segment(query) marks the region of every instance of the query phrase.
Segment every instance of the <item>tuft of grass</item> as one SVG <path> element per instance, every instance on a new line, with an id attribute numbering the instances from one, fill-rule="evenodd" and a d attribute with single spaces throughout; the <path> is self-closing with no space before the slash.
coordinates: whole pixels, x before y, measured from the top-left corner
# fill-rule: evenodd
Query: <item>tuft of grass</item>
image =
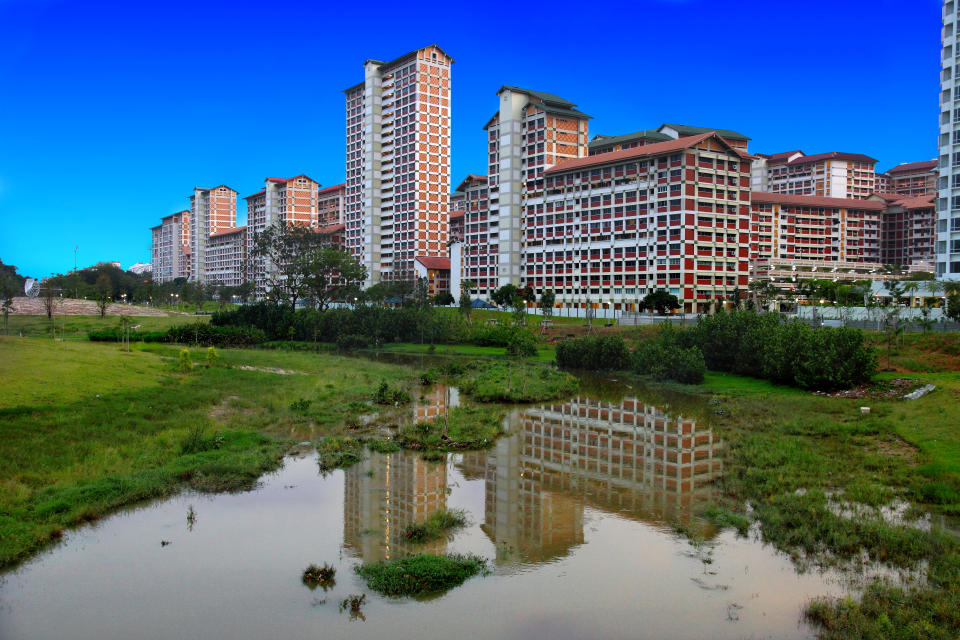
<path id="1" fill-rule="evenodd" d="M 446 451 L 482 449 L 492 445 L 494 441 L 502 432 L 502 424 L 505 413 L 502 409 L 493 411 L 488 407 L 471 407 L 461 406 L 450 409 L 445 420 L 442 415 L 431 422 L 422 422 L 405 426 L 400 429 L 397 438 L 398 443 L 405 448 L 423 451 Z"/>
<path id="2" fill-rule="evenodd" d="M 339 468 L 347 468 L 363 460 L 363 446 L 360 441 L 348 436 L 343 437 L 329 436 L 317 442 L 317 449 L 319 456 L 319 466 L 322 471 L 327 471 Z"/>
<path id="3" fill-rule="evenodd" d="M 372 451 L 383 454 L 390 454 L 400 451 L 401 447 L 397 443 L 392 440 L 385 438 L 374 437 L 374 438 L 365 439 L 362 444 Z"/>
<path id="4" fill-rule="evenodd" d="M 487 559 L 474 555 L 445 555 L 419 554 L 410 557 L 357 566 L 355 571 L 366 581 L 369 588 L 382 594 L 392 596 L 418 596 L 441 593 L 460 585 L 468 579 L 476 575 L 489 573 Z"/>
<path id="5" fill-rule="evenodd" d="M 181 455 L 185 455 L 202 452 L 220 449 L 223 445 L 224 440 L 222 435 L 215 431 L 211 436 L 206 436 L 205 427 L 202 425 L 197 425 L 190 429 L 187 435 L 181 440 L 180 449 Z"/>
<path id="6" fill-rule="evenodd" d="M 325 591 L 335 586 L 335 582 L 336 568 L 325 562 L 323 565 L 310 564 L 302 573 L 302 582 L 312 590 L 316 589 L 319 585 Z"/>
<path id="7" fill-rule="evenodd" d="M 957 638 L 957 631 L 960 627 L 960 587 L 955 586 L 942 594 L 929 590 L 917 590 L 896 588 L 875 580 L 864 591 L 859 601 L 849 598 L 821 598 L 813 600 L 808 606 L 805 613 L 806 618 L 820 627 L 819 637 L 823 640 L 840 640 L 852 638 L 895 640 L 952 640 Z"/>
<path id="8" fill-rule="evenodd" d="M 410 394 L 400 388 L 393 388 L 384 380 L 382 380 L 372 396 L 372 400 L 375 404 L 382 405 L 392 405 L 396 406 L 409 404 L 411 400 Z"/>
<path id="9" fill-rule="evenodd" d="M 700 514 L 708 521 L 719 528 L 735 528 L 739 535 L 746 536 L 748 532 L 750 524 L 750 520 L 746 517 L 727 508 L 711 505 Z"/>
<path id="10" fill-rule="evenodd" d="M 467 522 L 466 512 L 458 509 L 442 509 L 430 515 L 424 522 L 410 525 L 404 532 L 404 538 L 409 541 L 419 543 L 448 538 L 456 530 L 466 526 Z"/>

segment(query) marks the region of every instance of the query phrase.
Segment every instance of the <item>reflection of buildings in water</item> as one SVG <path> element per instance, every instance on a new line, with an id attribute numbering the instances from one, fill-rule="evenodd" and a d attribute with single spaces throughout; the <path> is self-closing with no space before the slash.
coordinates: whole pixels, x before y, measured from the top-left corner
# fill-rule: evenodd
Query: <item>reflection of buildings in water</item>
<path id="1" fill-rule="evenodd" d="M 510 431 L 516 435 L 501 438 L 486 459 L 486 501 L 484 530 L 497 544 L 498 560 L 505 561 L 515 552 L 525 561 L 540 561 L 567 553 L 572 546 L 583 542 L 583 507 L 588 505 L 635 519 L 659 521 L 689 515 L 690 502 L 711 496 L 711 482 L 721 474 L 721 461 L 714 455 L 719 445 L 710 429 L 698 429 L 695 420 L 666 416 L 662 411 L 629 398 L 616 405 L 578 397 L 568 402 L 529 409 L 515 416 Z"/>
<path id="2" fill-rule="evenodd" d="M 443 540 L 419 544 L 408 543 L 404 537 L 405 529 L 412 524 L 422 522 L 432 514 L 446 506 L 447 495 L 446 464 L 426 462 L 421 457 L 402 453 L 385 455 L 371 453 L 369 458 L 345 470 L 344 525 L 344 544 L 365 562 L 374 562 L 414 552 L 441 553 L 446 545 Z"/>
<path id="3" fill-rule="evenodd" d="M 432 421 L 439 416 L 443 415 L 447 408 L 459 407 L 459 393 L 458 389 L 441 384 L 434 384 L 425 392 L 416 397 L 413 403 L 413 419 L 415 423 Z"/>

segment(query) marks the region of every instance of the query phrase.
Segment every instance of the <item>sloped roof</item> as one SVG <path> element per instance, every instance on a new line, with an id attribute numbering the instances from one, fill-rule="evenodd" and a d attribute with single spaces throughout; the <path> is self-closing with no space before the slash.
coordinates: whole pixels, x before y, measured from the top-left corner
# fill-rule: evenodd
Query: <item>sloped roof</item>
<path id="1" fill-rule="evenodd" d="M 752 202 L 767 204 L 783 204 L 797 206 L 832 208 L 839 208 L 861 210 L 879 211 L 887 208 L 885 203 L 877 200 L 838 198 L 787 194 L 757 191 L 752 191 L 751 196 Z"/>
<path id="2" fill-rule="evenodd" d="M 438 257 L 418 256 L 414 259 L 428 269 L 443 270 L 450 270 L 450 258 Z"/>
<path id="3" fill-rule="evenodd" d="M 461 192 L 468 188 L 474 182 L 482 182 L 486 183 L 488 181 L 488 177 L 486 175 L 476 174 L 468 174 L 456 189 L 457 192 Z"/>
<path id="4" fill-rule="evenodd" d="M 345 183 L 330 186 L 319 190 L 318 193 L 321 194 L 341 190 L 345 188 Z"/>
<path id="5" fill-rule="evenodd" d="M 766 158 L 769 164 L 777 164 L 787 162 L 792 155 L 799 154 L 805 156 L 804 152 L 798 149 L 796 150 L 788 151 L 771 154 L 756 154 L 759 156 Z"/>
<path id="6" fill-rule="evenodd" d="M 772 162 L 768 160 L 768 164 L 786 164 L 792 166 L 812 163 L 829 160 L 841 160 L 871 163 L 875 164 L 877 160 L 864 154 L 860 154 L 844 152 L 828 152 L 824 153 L 804 156 L 788 162 Z"/>
<path id="7" fill-rule="evenodd" d="M 659 142 L 671 140 L 672 138 L 654 129 L 637 132 L 613 136 L 596 135 L 588 144 L 588 148 L 594 148 L 612 145 L 639 140 L 650 140 L 654 142 Z"/>
<path id="8" fill-rule="evenodd" d="M 715 131 L 694 136 L 683 137 L 653 144 L 580 158 L 566 160 L 546 170 L 545 174 L 557 173 L 579 168 L 603 165 L 626 160 L 662 154 L 685 149 L 692 147 L 712 137 L 722 141 L 728 148 L 742 158 L 750 158 L 750 156 L 734 148 Z"/>
<path id="9" fill-rule="evenodd" d="M 210 238 L 219 237 L 227 235 L 235 234 L 246 230 L 246 226 L 240 226 L 238 227 L 230 228 L 219 231 L 210 235 Z"/>
<path id="10" fill-rule="evenodd" d="M 576 104 L 550 93 L 525 89 L 519 87 L 504 85 L 497 92 L 498 96 L 503 90 L 509 90 L 516 93 L 522 93 L 546 103 L 558 106 L 571 108 L 576 106 Z"/>
<path id="11" fill-rule="evenodd" d="M 265 190 L 261 190 L 257 192 L 248 196 L 245 196 L 244 199 L 250 199 L 265 194 Z"/>
<path id="12" fill-rule="evenodd" d="M 566 116 L 576 118 L 582 118 L 591 119 L 593 117 L 575 109 L 555 106 L 546 104 L 536 104 L 536 106 L 544 111 L 553 115 Z"/>
<path id="13" fill-rule="evenodd" d="M 747 141 L 752 140 L 748 137 L 735 131 L 730 130 L 716 129 L 676 124 L 665 123 L 657 130 L 662 132 L 665 127 L 669 127 L 675 130 L 683 136 L 699 135 L 704 133 L 715 132 L 725 138 L 733 140 Z"/>
<path id="14" fill-rule="evenodd" d="M 894 174 L 912 172 L 929 171 L 935 169 L 937 166 L 937 160 L 927 160 L 900 164 L 888 170 L 886 173 L 890 174 Z"/>
<path id="15" fill-rule="evenodd" d="M 331 223 L 318 228 L 315 231 L 320 234 L 325 235 L 329 235 L 345 230 L 345 223 Z"/>

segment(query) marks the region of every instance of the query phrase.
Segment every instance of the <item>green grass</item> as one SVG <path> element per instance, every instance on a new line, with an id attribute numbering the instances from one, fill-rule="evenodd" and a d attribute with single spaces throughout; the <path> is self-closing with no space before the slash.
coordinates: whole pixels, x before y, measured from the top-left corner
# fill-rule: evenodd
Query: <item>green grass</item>
<path id="1" fill-rule="evenodd" d="M 482 346 L 467 344 L 445 345 L 437 345 L 431 350 L 430 345 L 410 343 L 389 343 L 380 347 L 380 351 L 401 353 L 422 354 L 431 354 L 447 356 L 456 356 L 490 358 L 508 358 L 505 347 Z M 547 363 L 555 361 L 555 347 L 539 344 L 537 356 L 528 359 L 530 360 Z"/>
<path id="2" fill-rule="evenodd" d="M 402 427 L 397 437 L 398 444 L 405 448 L 422 451 L 448 451 L 482 449 L 491 445 L 502 432 L 502 424 L 505 413 L 502 409 L 492 409 L 488 407 L 475 407 L 459 406 L 449 410 L 445 421 L 443 415 L 432 422 L 422 422 Z"/>
<path id="3" fill-rule="evenodd" d="M 568 397 L 577 391 L 578 382 L 575 377 L 552 366 L 515 360 L 509 361 L 483 362 L 467 370 L 457 378 L 456 383 L 462 391 L 481 402 L 503 402 L 512 403 L 535 402 Z"/>
<path id="4" fill-rule="evenodd" d="M 189 374 L 175 371 L 178 346 L 137 344 L 129 354 L 113 344 L 0 337 L 0 520 L 0 566 L 7 566 L 29 556 L 74 524 L 104 516 L 114 509 L 145 499 L 167 496 L 187 486 L 209 491 L 250 488 L 264 472 L 276 467 L 290 440 L 306 440 L 316 433 L 335 435 L 349 432 L 349 419 L 383 379 L 394 385 L 414 377 L 410 368 L 324 354 L 224 349 L 213 367 L 204 365 L 205 348 L 190 350 L 196 366 Z M 304 397 L 313 400 L 305 411 L 290 410 L 291 403 Z"/>
<path id="5" fill-rule="evenodd" d="M 954 617 L 938 614 L 956 605 L 960 578 L 960 541 L 946 533 L 887 523 L 877 517 L 844 518 L 835 513 L 837 500 L 857 502 L 875 508 L 899 499 L 909 500 L 918 510 L 949 514 L 960 514 L 960 437 L 954 407 L 960 394 L 960 375 L 947 373 L 910 375 L 921 381 L 936 384 L 938 390 L 916 401 L 880 398 L 851 399 L 823 397 L 753 379 L 711 372 L 700 389 L 710 393 L 705 404 L 726 444 L 725 472 L 720 485 L 730 502 L 710 509 L 704 516 L 716 524 L 744 531 L 751 520 L 759 520 L 764 539 L 789 554 L 800 552 L 824 564 L 856 559 L 863 551 L 874 561 L 902 568 L 928 562 L 928 585 L 916 592 L 873 585 L 862 601 L 830 600 L 812 602 L 809 612 L 828 638 L 886 638 L 955 637 Z M 899 635 L 884 632 L 890 622 L 905 619 L 900 604 L 918 621 L 910 626 L 894 622 Z M 743 505 L 749 502 L 755 509 L 749 519 L 744 514 Z M 905 374 L 878 374 L 880 381 Z M 870 406 L 870 414 L 861 415 L 860 406 Z"/>
<path id="6" fill-rule="evenodd" d="M 318 461 L 321 471 L 328 471 L 338 468 L 347 468 L 363 460 L 363 445 L 359 440 L 346 436 L 329 436 L 317 442 Z"/>
<path id="7" fill-rule="evenodd" d="M 487 572 L 487 560 L 473 555 L 442 555 L 420 554 L 404 558 L 371 564 L 366 564 L 356 567 L 357 573 L 366 580 L 368 588 L 385 595 L 394 596 L 420 596 L 441 593 L 460 585 L 468 579 L 478 574 Z"/>
<path id="8" fill-rule="evenodd" d="M 404 538 L 410 542 L 421 543 L 448 538 L 454 531 L 467 525 L 466 511 L 456 509 L 442 509 L 433 513 L 423 523 L 416 523 L 408 526 L 404 532 Z"/>
<path id="9" fill-rule="evenodd" d="M 95 330 L 117 328 L 121 326 L 120 316 L 107 316 L 103 318 L 96 316 L 55 315 L 52 321 L 43 316 L 29 315 L 10 315 L 9 320 L 9 333 L 11 337 L 20 336 L 52 339 L 54 326 L 57 339 L 63 338 L 67 340 L 86 340 L 88 332 Z M 130 326 L 142 325 L 139 331 L 156 331 L 165 330 L 174 325 L 200 321 L 205 322 L 209 320 L 209 316 L 177 315 L 167 316 L 128 316 Z M 2 333 L 2 324 L 0 324 L 0 333 Z"/>
<path id="10" fill-rule="evenodd" d="M 400 451 L 401 447 L 395 442 L 389 439 L 377 437 L 363 439 L 363 445 L 372 451 L 383 454 L 390 454 Z"/>

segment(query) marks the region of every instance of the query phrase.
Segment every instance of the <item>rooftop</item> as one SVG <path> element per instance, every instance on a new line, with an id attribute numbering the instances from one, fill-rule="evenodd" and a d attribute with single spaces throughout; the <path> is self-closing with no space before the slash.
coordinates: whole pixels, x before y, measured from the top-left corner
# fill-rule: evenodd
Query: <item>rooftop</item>
<path id="1" fill-rule="evenodd" d="M 576 106 L 576 104 L 550 93 L 525 89 L 519 87 L 504 85 L 497 92 L 498 95 L 505 90 L 509 90 L 516 93 L 522 93 L 548 104 L 563 107 L 571 108 Z"/>
<path id="2" fill-rule="evenodd" d="M 450 259 L 445 257 L 438 257 L 418 256 L 414 259 L 428 269 L 446 270 L 450 270 Z"/>
<path id="3" fill-rule="evenodd" d="M 751 202 L 767 204 L 784 204 L 788 205 L 827 208 L 839 208 L 861 210 L 880 211 L 886 208 L 886 203 L 876 200 L 822 197 L 776 193 L 759 191 L 753 191 L 751 195 Z"/>
<path id="4" fill-rule="evenodd" d="M 238 227 L 230 228 L 219 231 L 210 235 L 211 238 L 218 237 L 235 234 L 246 230 L 246 226 L 240 226 Z"/>
<path id="5" fill-rule="evenodd" d="M 641 140 L 649 140 L 655 142 L 667 141 L 673 139 L 668 136 L 654 129 L 614 136 L 596 135 L 588 144 L 588 148 L 594 148 Z"/>
<path id="6" fill-rule="evenodd" d="M 620 161 L 657 155 L 690 148 L 712 137 L 719 139 L 733 152 L 742 158 L 748 158 L 752 156 L 730 146 L 717 132 L 710 132 L 694 136 L 683 137 L 653 144 L 581 158 L 566 160 L 546 170 L 545 174 L 557 173 L 584 167 L 598 166 Z"/>
<path id="7" fill-rule="evenodd" d="M 715 132 L 726 139 L 742 141 L 750 141 L 750 138 L 738 132 L 730 130 L 716 129 L 677 124 L 664 124 L 659 127 L 658 131 L 662 132 L 663 129 L 668 127 L 675 130 L 682 136 L 700 135 L 704 133 Z"/>
<path id="8" fill-rule="evenodd" d="M 895 174 L 913 172 L 931 171 L 937 167 L 937 160 L 929 160 L 925 161 L 922 161 L 906 163 L 902 163 L 888 170 L 886 173 L 891 174 Z"/>
<path id="9" fill-rule="evenodd" d="M 476 174 L 468 174 L 456 189 L 457 192 L 461 192 L 469 187 L 472 183 L 477 182 L 481 182 L 485 183 L 488 181 L 488 177 L 486 175 Z"/>
<path id="10" fill-rule="evenodd" d="M 794 166 L 813 163 L 830 160 L 839 160 L 869 163 L 875 164 L 878 160 L 863 154 L 843 152 L 828 152 L 824 153 L 804 156 L 790 161 L 783 160 L 775 162 L 768 159 L 768 164 L 785 164 Z"/>

